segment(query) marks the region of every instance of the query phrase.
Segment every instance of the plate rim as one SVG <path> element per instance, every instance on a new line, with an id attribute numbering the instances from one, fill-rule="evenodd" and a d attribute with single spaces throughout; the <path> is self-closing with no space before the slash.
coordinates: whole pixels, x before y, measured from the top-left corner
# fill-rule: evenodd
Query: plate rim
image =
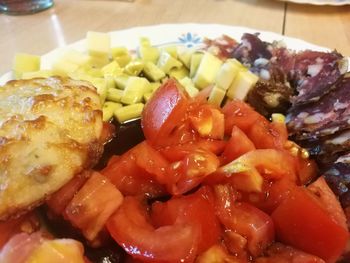
<path id="1" fill-rule="evenodd" d="M 324 1 L 326 2 L 320 2 L 316 0 L 280 0 L 278 1 L 294 3 L 299 4 L 303 4 L 319 6 L 340 6 L 349 5 L 350 3 L 350 1 L 336 2 Z"/>
<path id="2" fill-rule="evenodd" d="M 153 41 L 152 36 L 148 36 L 149 33 L 153 31 L 171 30 L 183 30 L 183 33 L 189 32 L 196 30 L 194 33 L 200 33 L 202 37 L 210 37 L 214 30 L 217 37 L 225 34 L 239 40 L 243 33 L 259 33 L 262 40 L 269 41 L 284 41 L 288 48 L 298 50 L 303 50 L 292 46 L 305 46 L 304 50 L 310 49 L 312 50 L 327 51 L 325 52 L 333 50 L 298 38 L 286 36 L 276 32 L 263 30 L 242 26 L 238 26 L 226 24 L 210 23 L 165 23 L 163 24 L 157 24 L 142 26 L 138 26 L 106 32 L 111 35 L 111 43 L 114 42 L 114 38 L 119 35 L 128 34 L 135 34 L 138 38 L 142 36 L 147 36 Z M 55 48 L 48 52 L 40 56 L 42 61 L 41 69 L 48 69 L 47 65 L 52 63 L 52 59 L 64 50 L 71 49 L 86 51 L 85 44 L 85 39 L 81 39 L 65 45 L 64 46 Z M 8 81 L 14 79 L 13 76 L 12 71 L 9 71 L 0 76 L 0 85 L 4 85 Z M 233 34 L 242 33 L 238 38 L 229 34 Z M 210 30 L 206 32 L 203 30 L 210 28 Z M 140 32 L 145 32 L 144 35 Z"/>

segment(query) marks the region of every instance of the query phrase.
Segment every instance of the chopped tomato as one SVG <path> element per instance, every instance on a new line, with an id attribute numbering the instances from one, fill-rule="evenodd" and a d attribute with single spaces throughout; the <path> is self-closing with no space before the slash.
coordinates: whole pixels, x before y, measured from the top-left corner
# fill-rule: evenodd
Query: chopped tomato
<path id="1" fill-rule="evenodd" d="M 44 240 L 41 232 L 36 232 L 32 234 L 25 233 L 21 233 L 14 236 L 7 242 L 0 252 L 0 262 L 5 263 L 20 263 L 27 262 L 27 260 L 32 253 Z"/>
<path id="2" fill-rule="evenodd" d="M 91 171 L 85 171 L 77 175 L 71 180 L 50 197 L 50 198 L 47 202 L 47 204 L 51 211 L 52 211 L 57 215 L 61 215 L 64 210 L 74 196 L 84 184 L 87 180 L 90 175 L 91 175 Z"/>
<path id="3" fill-rule="evenodd" d="M 212 152 L 213 154 L 217 155 L 221 154 L 224 149 L 226 145 L 226 142 L 222 140 L 218 140 L 206 139 L 197 138 L 197 139 L 192 141 L 188 143 L 169 146 L 164 147 L 159 149 L 159 152 L 168 160 L 172 162 L 178 161 L 182 159 L 191 152 L 192 152 L 196 149 L 202 149 L 206 151 Z"/>
<path id="4" fill-rule="evenodd" d="M 279 205 L 284 199 L 288 198 L 290 193 L 296 186 L 295 182 L 291 181 L 285 178 L 279 180 L 273 181 L 264 181 L 261 193 L 256 192 L 252 193 L 242 193 L 242 200 L 251 204 L 255 206 L 265 212 L 271 214 Z"/>
<path id="5" fill-rule="evenodd" d="M 16 218 L 12 218 L 6 221 L 0 221 L 0 250 L 11 237 L 18 233 L 23 232 L 30 233 L 35 231 L 40 227 L 39 223 L 39 219 L 37 217 L 34 213 L 29 213 Z"/>
<path id="6" fill-rule="evenodd" d="M 214 187 L 215 191 L 217 204 L 216 212 L 220 220 L 227 230 L 233 231 L 247 238 L 247 247 L 250 253 L 254 256 L 258 256 L 263 252 L 265 248 L 273 242 L 274 238 L 274 229 L 271 217 L 248 203 L 236 202 L 236 198 L 234 193 L 228 185 L 218 185 Z"/>
<path id="7" fill-rule="evenodd" d="M 204 104 L 192 110 L 189 114 L 189 118 L 191 123 L 195 130 L 200 136 L 204 138 L 217 139 L 223 139 L 224 135 L 224 116 L 219 110 L 208 104 Z"/>
<path id="8" fill-rule="evenodd" d="M 239 260 L 234 256 L 229 254 L 228 252 L 222 245 L 216 244 L 211 247 L 206 251 L 197 257 L 199 258 L 196 259 L 196 263 L 217 263 L 221 262 L 228 263 L 243 263 L 248 261 L 245 261 Z"/>
<path id="9" fill-rule="evenodd" d="M 232 131 L 233 126 L 237 126 L 239 128 L 244 132 L 247 132 L 256 121 L 258 119 L 262 116 L 258 113 L 250 106 L 246 103 L 240 100 L 234 99 L 226 104 L 222 109 L 225 117 L 225 134 L 230 135 Z"/>
<path id="10" fill-rule="evenodd" d="M 267 120 L 261 116 L 255 121 L 247 133 L 247 135 L 251 140 L 254 144 L 257 149 L 284 149 L 285 144 L 288 138 L 288 134 L 284 123 L 272 123 Z"/>
<path id="11" fill-rule="evenodd" d="M 169 192 L 174 195 L 177 195 L 185 193 L 197 186 L 203 181 L 206 176 L 216 171 L 219 166 L 219 160 L 217 156 L 209 151 L 205 151 L 201 149 L 197 149 L 187 154 L 182 160 L 173 163 L 169 166 L 167 171 L 168 179 L 167 187 Z"/>
<path id="12" fill-rule="evenodd" d="M 277 235 L 280 241 L 306 252 L 317 256 L 329 263 L 335 262 L 339 258 L 343 251 L 349 238 L 347 229 L 334 220 L 332 215 L 329 214 L 326 207 L 339 206 L 338 202 L 331 198 L 326 198 L 322 199 L 318 198 L 308 189 L 301 187 L 296 187 L 282 203 L 277 208 L 272 214 Z"/>
<path id="13" fill-rule="evenodd" d="M 148 262 L 193 262 L 198 246 L 198 234 L 193 226 L 185 224 L 178 224 L 163 226 L 156 228 L 151 224 L 146 210 L 137 198 L 133 197 L 126 197 L 122 205 L 108 221 L 106 225 L 111 235 L 118 244 L 123 247 L 126 252 L 136 258 Z"/>
<path id="14" fill-rule="evenodd" d="M 318 179 L 307 187 L 316 197 L 318 199 L 319 199 L 323 207 L 333 219 L 336 222 L 345 229 L 347 229 L 346 217 L 342 208 L 337 198 L 329 187 L 327 183 L 324 178 L 325 177 L 319 177 Z"/>
<path id="15" fill-rule="evenodd" d="M 169 164 L 167 160 L 157 151 L 148 144 L 147 141 L 143 141 L 132 149 L 132 153 L 136 161 L 136 165 L 145 171 L 149 174 L 156 180 L 160 183 L 165 183 L 166 181 L 165 175 L 166 169 Z"/>
<path id="16" fill-rule="evenodd" d="M 165 191 L 164 189 L 155 179 L 158 175 L 153 175 L 147 172 L 144 168 L 149 170 L 156 165 L 158 160 L 160 160 L 158 152 L 155 156 L 148 155 L 145 153 L 154 153 L 154 150 L 142 152 L 147 144 L 143 142 L 122 155 L 118 158 L 108 164 L 101 172 L 104 175 L 125 195 L 143 195 L 152 198 L 164 195 Z M 160 167 L 155 172 L 159 174 L 158 176 L 162 176 L 162 168 Z M 144 167 L 137 166 L 137 158 L 139 159 L 138 163 Z M 136 152 L 141 152 L 140 156 L 135 155 Z M 166 161 L 164 158 L 160 162 Z"/>
<path id="17" fill-rule="evenodd" d="M 221 173 L 228 174 L 244 172 L 252 168 L 256 168 L 263 177 L 267 179 L 280 179 L 284 177 L 288 177 L 292 180 L 295 180 L 296 176 L 295 166 L 293 158 L 286 152 L 273 149 L 257 149 L 259 150 L 250 151 L 231 162 L 219 168 L 218 172 Z"/>
<path id="18" fill-rule="evenodd" d="M 151 143 L 155 145 L 161 145 L 165 143 L 168 137 L 172 132 L 176 126 L 180 123 L 186 112 L 189 100 L 175 79 L 170 79 L 154 93 L 152 97 L 147 103 L 143 111 L 141 121 L 142 128 L 146 139 Z"/>
<path id="19" fill-rule="evenodd" d="M 229 252 L 233 255 L 234 255 L 239 259 L 244 262 L 247 262 L 247 259 L 250 257 L 247 248 L 247 238 L 246 238 L 234 231 L 226 229 L 223 235 L 223 238 L 225 246 Z"/>
<path id="20" fill-rule="evenodd" d="M 227 144 L 222 155 L 223 163 L 225 164 L 234 160 L 240 156 L 250 151 L 255 150 L 255 147 L 252 141 L 247 137 L 245 133 L 236 126 L 233 126 L 230 139 L 229 139 Z"/>
<path id="21" fill-rule="evenodd" d="M 279 243 L 274 243 L 267 251 L 267 256 L 262 257 L 255 260 L 256 263 L 288 263 L 292 262 L 299 263 L 325 263 L 325 261 L 320 258 L 315 256 L 296 249 L 292 247 L 286 246 Z"/>
<path id="22" fill-rule="evenodd" d="M 168 225 L 172 225 L 176 223 L 189 224 L 199 228 L 199 236 L 198 253 L 202 252 L 219 241 L 219 237 L 221 231 L 219 223 L 215 215 L 214 204 L 214 198 L 212 190 L 208 187 L 202 187 L 194 193 L 186 196 L 175 197 L 166 202 L 155 202 L 152 206 L 152 219 L 157 227 Z"/>
<path id="23" fill-rule="evenodd" d="M 318 169 L 317 165 L 315 161 L 307 158 L 308 159 L 306 159 L 299 156 L 296 159 L 296 166 L 298 178 L 300 185 L 304 185 L 309 183 L 315 179 L 317 177 L 318 173 Z"/>
<path id="24" fill-rule="evenodd" d="M 94 240 L 102 229 L 107 220 L 122 203 L 123 197 L 117 188 L 105 177 L 98 172 L 94 172 L 84 185 L 73 198 L 65 209 L 64 217 L 72 223 L 75 227 L 79 228 L 88 240 Z"/>

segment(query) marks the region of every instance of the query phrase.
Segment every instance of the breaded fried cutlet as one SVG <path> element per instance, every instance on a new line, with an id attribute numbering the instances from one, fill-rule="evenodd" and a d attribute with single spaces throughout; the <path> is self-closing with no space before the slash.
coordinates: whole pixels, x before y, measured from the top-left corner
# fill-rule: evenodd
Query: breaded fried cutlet
<path id="1" fill-rule="evenodd" d="M 103 125 L 100 99 L 94 87 L 89 82 L 73 80 L 66 78 L 53 77 L 46 79 L 40 78 L 28 80 L 19 80 L 11 81 L 0 88 L 0 220 L 20 214 L 40 204 L 51 194 L 56 191 L 76 175 L 85 169 L 91 168 L 101 156 L 103 148 L 103 143 L 100 139 Z"/>

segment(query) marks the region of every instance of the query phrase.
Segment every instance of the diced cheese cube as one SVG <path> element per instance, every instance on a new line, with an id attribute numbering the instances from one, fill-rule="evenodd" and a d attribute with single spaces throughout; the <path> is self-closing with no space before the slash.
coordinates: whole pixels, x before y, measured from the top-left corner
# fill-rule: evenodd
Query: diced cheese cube
<path id="1" fill-rule="evenodd" d="M 114 111 L 114 115 L 117 120 L 119 123 L 123 123 L 130 120 L 140 117 L 143 109 L 144 108 L 144 104 L 142 103 L 137 103 L 135 104 L 134 104 L 126 106 L 119 108 Z"/>
<path id="2" fill-rule="evenodd" d="M 197 88 L 202 89 L 214 83 L 218 72 L 219 71 L 222 64 L 222 61 L 218 58 L 211 54 L 207 52 L 206 52 L 201 60 L 197 71 L 193 79 L 194 84 Z"/>
<path id="3" fill-rule="evenodd" d="M 40 69 L 40 56 L 33 55 L 22 53 L 17 53 L 15 56 L 13 66 L 13 71 L 16 78 L 21 78 L 22 74 L 26 72 L 30 72 L 37 71 Z"/>
<path id="4" fill-rule="evenodd" d="M 227 96 L 232 99 L 236 99 L 245 100 L 249 92 L 255 85 L 259 78 L 254 74 L 247 70 L 245 71 L 240 71 L 234 80 L 231 86 L 227 91 Z"/>
<path id="5" fill-rule="evenodd" d="M 219 107 L 220 107 L 223 100 L 226 94 L 226 91 L 220 88 L 219 86 L 215 85 L 213 89 L 212 89 L 208 99 L 208 102 Z"/>
<path id="6" fill-rule="evenodd" d="M 91 56 L 99 56 L 108 57 L 110 53 L 111 45 L 110 35 L 107 33 L 89 31 L 86 38 L 87 40 L 87 47 L 88 51 Z"/>

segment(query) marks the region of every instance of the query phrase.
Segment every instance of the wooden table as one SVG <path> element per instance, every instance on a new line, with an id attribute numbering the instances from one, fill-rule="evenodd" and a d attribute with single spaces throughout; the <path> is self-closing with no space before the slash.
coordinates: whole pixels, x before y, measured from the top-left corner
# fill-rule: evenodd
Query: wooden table
<path id="1" fill-rule="evenodd" d="M 350 6 L 342 7 L 327 7 L 307 6 L 287 3 L 271 0 L 136 0 L 132 2 L 112 0 L 105 1 L 99 0 L 55 0 L 55 7 L 33 15 L 17 16 L 0 15 L 0 75 L 11 68 L 12 60 L 16 52 L 23 52 L 41 55 L 55 48 L 84 38 L 88 30 L 101 31 L 111 31 L 135 26 L 168 23 L 184 23 L 188 22 L 203 23 L 216 23 L 245 26 L 262 30 L 271 31 L 289 36 L 301 38 L 314 43 L 331 48 L 335 48 L 345 55 L 350 55 Z"/>

